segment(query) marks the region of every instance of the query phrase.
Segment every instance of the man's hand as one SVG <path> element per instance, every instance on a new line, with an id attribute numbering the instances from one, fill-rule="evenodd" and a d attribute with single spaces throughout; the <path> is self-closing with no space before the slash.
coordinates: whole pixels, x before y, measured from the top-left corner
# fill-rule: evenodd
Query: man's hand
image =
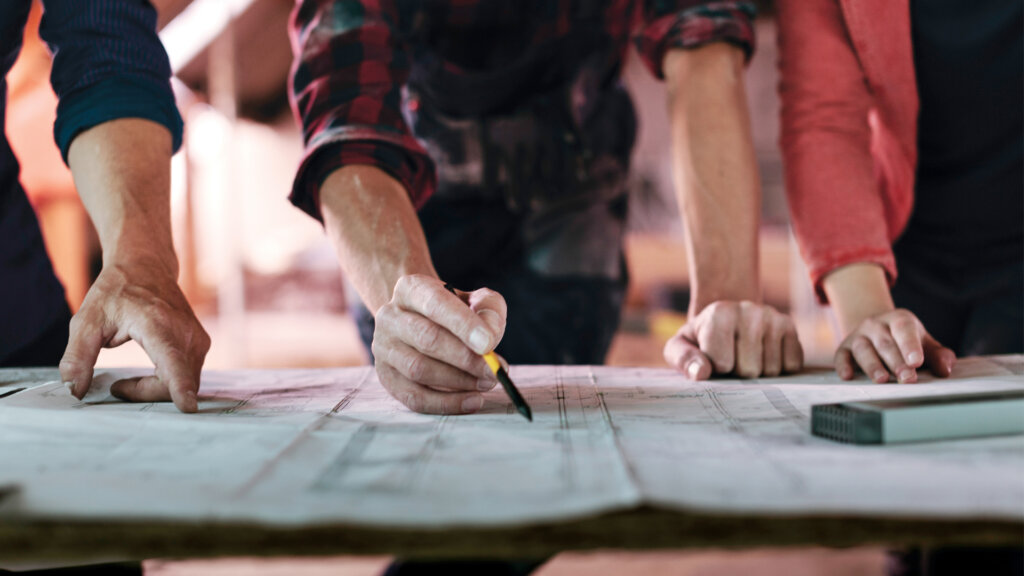
<path id="1" fill-rule="evenodd" d="M 943 346 L 930 335 L 915 315 L 904 309 L 897 309 L 864 319 L 850 332 L 839 346 L 834 359 L 836 372 L 844 380 L 852 379 L 857 366 L 874 381 L 880 383 L 889 382 L 891 374 L 900 383 L 913 383 L 917 381 L 917 369 L 923 366 L 939 377 L 946 377 L 951 374 L 956 358 L 952 350 Z"/>
<path id="2" fill-rule="evenodd" d="M 482 391 L 490 390 L 498 382 L 480 355 L 493 350 L 504 334 L 507 308 L 504 299 L 496 292 L 486 289 L 455 295 L 449 292 L 440 280 L 426 275 L 405 275 L 395 285 L 392 299 L 377 310 L 372 348 L 380 382 L 390 394 L 413 411 L 432 414 L 462 414 L 475 412 L 483 406 Z"/>
<path id="3" fill-rule="evenodd" d="M 114 264 L 105 267 L 89 291 L 80 309 L 71 321 L 69 342 L 59 366 L 62 379 L 71 385 L 72 394 L 81 400 L 91 385 L 93 368 L 101 348 L 117 347 L 129 340 L 136 340 L 156 365 L 154 375 L 136 379 L 119 381 L 110 389 L 113 395 L 128 401 L 145 402 L 173 400 L 180 411 L 188 413 L 197 411 L 197 394 L 203 362 L 211 344 L 209 337 L 195 316 L 172 276 L 160 265 L 150 266 L 137 264 L 123 265 Z"/>
<path id="4" fill-rule="evenodd" d="M 743 379 L 761 376 L 771 376 L 799 371 L 803 364 L 803 352 L 791 319 L 770 306 L 748 301 L 718 301 L 706 307 L 678 331 L 665 345 L 664 355 L 667 362 L 693 380 L 703 380 L 715 375 L 735 374 Z"/>
<path id="5" fill-rule="evenodd" d="M 115 347 L 132 338 L 140 344 L 155 364 L 155 376 L 115 383 L 111 393 L 126 400 L 147 402 L 172 400 L 182 412 L 196 412 L 200 372 L 210 341 L 177 285 L 178 264 L 173 246 L 170 217 L 170 161 L 172 149 L 170 132 L 160 124 L 138 118 L 124 118 L 101 123 L 77 135 L 69 147 L 68 160 L 78 191 L 97 231 L 103 251 L 104 267 L 71 323 L 68 347 L 59 366 L 63 381 L 71 383 L 72 393 L 82 399 L 91 385 L 93 366 L 102 347 Z"/>

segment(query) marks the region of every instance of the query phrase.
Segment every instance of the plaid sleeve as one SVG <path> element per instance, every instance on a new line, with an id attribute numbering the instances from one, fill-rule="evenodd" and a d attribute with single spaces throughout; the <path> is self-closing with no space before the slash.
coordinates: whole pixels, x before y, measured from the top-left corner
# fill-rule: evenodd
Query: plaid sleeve
<path id="1" fill-rule="evenodd" d="M 386 171 L 404 186 L 415 206 L 420 207 L 436 188 L 434 167 L 427 153 L 411 134 L 401 112 L 401 90 L 409 75 L 410 63 L 407 51 L 397 37 L 399 11 L 394 0 L 297 0 L 290 27 L 294 58 L 289 88 L 293 110 L 302 127 L 306 151 L 294 181 L 290 199 L 294 205 L 321 221 L 318 196 L 321 184 L 331 172 L 346 165 L 368 164 Z"/>
<path id="2" fill-rule="evenodd" d="M 743 49 L 749 62 L 753 54 L 755 42 L 753 21 L 757 13 L 753 2 L 744 0 L 643 0 L 643 25 L 634 40 L 642 60 L 658 79 L 664 79 L 662 65 L 665 54 L 670 48 L 691 48 L 718 41 L 730 42 Z"/>

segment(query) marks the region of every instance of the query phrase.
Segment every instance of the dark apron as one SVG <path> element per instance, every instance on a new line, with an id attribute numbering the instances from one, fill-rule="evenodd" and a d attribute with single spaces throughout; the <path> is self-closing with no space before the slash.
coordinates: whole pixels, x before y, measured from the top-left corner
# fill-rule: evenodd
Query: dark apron
<path id="1" fill-rule="evenodd" d="M 439 184 L 434 197 L 439 201 L 481 200 L 499 202 L 520 221 L 521 255 L 530 269 L 547 276 L 576 276 L 618 279 L 622 273 L 622 239 L 625 229 L 627 172 L 637 124 L 629 96 L 619 81 L 619 56 L 604 30 L 602 2 L 580 2 L 568 37 L 530 47 L 531 32 L 528 21 L 520 28 L 514 23 L 489 32 L 488 38 L 480 38 L 480 31 L 430 30 L 430 22 L 423 23 L 429 47 L 418 50 L 406 95 L 406 120 L 435 163 Z M 459 72 L 451 71 L 450 62 L 484 46 L 517 46 L 522 49 L 516 55 L 500 55 L 484 69 L 474 70 L 463 64 Z"/>
<path id="2" fill-rule="evenodd" d="M 509 321 L 498 352 L 516 364 L 602 364 L 618 324 L 627 279 L 622 249 L 627 210 L 626 177 L 637 124 L 633 106 L 619 79 L 620 54 L 604 32 L 603 2 L 578 2 L 568 38 L 531 47 L 532 29 L 527 16 L 486 29 L 444 29 L 422 19 L 414 33 L 413 69 L 405 94 L 406 121 L 434 161 L 439 182 L 437 191 L 418 212 L 438 275 L 460 289 L 471 290 L 485 286 L 499 291 L 508 303 Z M 361 306 L 354 309 L 361 336 L 368 349 L 373 335 L 373 318 Z"/>

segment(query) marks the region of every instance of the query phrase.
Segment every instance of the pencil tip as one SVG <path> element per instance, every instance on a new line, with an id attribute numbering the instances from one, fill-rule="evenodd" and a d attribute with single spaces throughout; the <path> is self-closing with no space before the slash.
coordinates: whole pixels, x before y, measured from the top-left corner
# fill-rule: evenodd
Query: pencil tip
<path id="1" fill-rule="evenodd" d="M 519 406 L 518 410 L 527 420 L 531 422 L 533 421 L 532 416 L 532 412 L 528 406 Z"/>

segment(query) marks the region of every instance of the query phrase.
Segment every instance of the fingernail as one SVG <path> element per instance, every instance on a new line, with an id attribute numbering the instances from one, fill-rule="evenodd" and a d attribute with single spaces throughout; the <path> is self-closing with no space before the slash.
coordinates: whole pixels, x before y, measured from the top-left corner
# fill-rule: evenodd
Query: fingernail
<path id="1" fill-rule="evenodd" d="M 471 333 L 469 339 L 470 347 L 478 354 L 483 354 L 488 351 L 490 344 L 490 337 L 487 331 L 482 328 L 476 328 Z"/>
<path id="2" fill-rule="evenodd" d="M 873 378 L 876 382 L 880 383 L 887 382 L 889 378 L 889 374 L 883 370 L 879 370 L 874 373 Z"/>
<path id="3" fill-rule="evenodd" d="M 67 381 L 63 383 L 65 387 L 71 395 L 77 399 L 78 399 L 77 395 L 75 393 L 75 383 L 71 381 Z"/>
<path id="4" fill-rule="evenodd" d="M 908 354 L 907 359 L 908 363 L 912 364 L 917 365 L 923 361 L 923 357 L 922 357 L 921 353 L 915 351 Z"/>
<path id="5" fill-rule="evenodd" d="M 916 373 L 912 370 L 907 369 L 900 372 L 898 377 L 900 382 L 903 383 L 913 382 L 916 378 Z"/>
<path id="6" fill-rule="evenodd" d="M 484 401 L 483 396 L 475 395 L 465 399 L 462 403 L 461 407 L 464 412 L 474 412 L 480 409 L 483 405 Z"/>
<path id="7" fill-rule="evenodd" d="M 477 384 L 478 390 L 483 391 L 489 391 L 497 384 L 497 380 L 493 379 L 478 379 Z"/>
<path id="8" fill-rule="evenodd" d="M 688 365 L 686 370 L 688 375 L 690 379 L 695 380 L 697 379 L 702 366 L 702 363 L 698 360 L 692 360 Z"/>

